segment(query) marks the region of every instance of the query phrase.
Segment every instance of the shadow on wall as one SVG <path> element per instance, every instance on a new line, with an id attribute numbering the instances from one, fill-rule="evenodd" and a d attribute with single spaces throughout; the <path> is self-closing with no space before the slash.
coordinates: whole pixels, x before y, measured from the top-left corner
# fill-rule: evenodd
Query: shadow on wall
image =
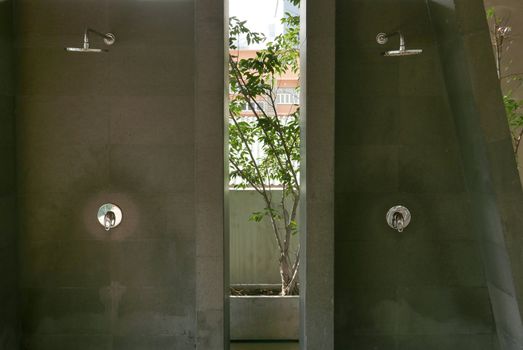
<path id="1" fill-rule="evenodd" d="M 512 142 L 507 123 L 493 57 L 489 30 L 482 1 L 468 4 L 461 2 L 460 1 L 428 1 L 439 46 L 449 100 L 453 113 L 462 155 L 465 180 L 472 205 L 471 210 L 476 234 L 481 248 L 484 268 L 499 342 L 502 349 L 507 349 L 523 347 L 523 328 L 520 315 L 521 279 L 517 274 L 513 275 L 512 270 L 519 271 L 517 253 L 510 257 L 509 252 L 521 251 L 521 243 L 513 239 L 512 231 L 521 224 L 521 218 L 512 218 L 508 220 L 506 201 L 516 201 L 522 204 L 521 188 L 512 149 Z M 515 282 L 520 286 L 518 292 L 515 287 Z"/>
<path id="2" fill-rule="evenodd" d="M 13 2 L 9 0 L 0 2 L 0 127 L 0 220 L 2 227 L 0 231 L 0 274 L 2 278 L 0 285 L 0 348 L 7 350 L 19 350 L 19 344 L 18 289 L 18 272 L 17 265 L 18 259 L 17 238 L 16 187 L 16 160 L 15 127 L 14 93 L 15 87 L 13 74 L 14 70 L 14 56 L 12 52 L 14 46 L 13 23 L 12 19 L 13 7 Z"/>

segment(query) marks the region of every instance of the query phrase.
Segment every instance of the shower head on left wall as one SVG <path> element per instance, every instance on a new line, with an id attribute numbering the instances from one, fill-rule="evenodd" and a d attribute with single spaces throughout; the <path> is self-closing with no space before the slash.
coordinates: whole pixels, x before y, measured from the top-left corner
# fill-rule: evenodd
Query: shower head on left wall
<path id="1" fill-rule="evenodd" d="M 91 48 L 89 40 L 89 33 L 93 33 L 102 38 L 105 44 L 109 46 L 114 44 L 115 40 L 115 35 L 111 33 L 105 33 L 105 34 L 89 28 L 86 28 L 84 32 L 83 45 L 82 47 L 66 47 L 65 50 L 71 52 L 81 52 L 92 53 L 107 52 L 107 49 Z"/>
<path id="2" fill-rule="evenodd" d="M 406 49 L 405 40 L 403 34 L 399 31 L 391 33 L 378 33 L 376 39 L 377 43 L 382 45 L 388 42 L 389 37 L 393 36 L 398 35 L 400 39 L 400 46 L 398 50 L 392 50 L 386 51 L 382 53 L 383 56 L 392 57 L 416 55 L 420 54 L 424 51 L 421 49 Z"/>

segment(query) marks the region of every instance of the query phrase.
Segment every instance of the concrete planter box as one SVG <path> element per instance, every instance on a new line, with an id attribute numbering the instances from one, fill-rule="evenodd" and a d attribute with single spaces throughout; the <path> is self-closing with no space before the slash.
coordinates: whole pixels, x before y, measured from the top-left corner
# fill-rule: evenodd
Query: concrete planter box
<path id="1" fill-rule="evenodd" d="M 230 330 L 231 340 L 299 340 L 299 296 L 230 296 Z"/>

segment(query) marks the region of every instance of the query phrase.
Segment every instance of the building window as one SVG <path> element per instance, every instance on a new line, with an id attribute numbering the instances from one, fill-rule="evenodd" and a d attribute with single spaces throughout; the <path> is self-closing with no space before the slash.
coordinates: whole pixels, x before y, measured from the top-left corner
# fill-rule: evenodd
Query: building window
<path id="1" fill-rule="evenodd" d="M 299 99 L 299 95 L 295 88 L 279 88 L 277 92 L 276 99 L 276 103 L 279 104 L 298 104 L 300 103 Z"/>
<path id="2" fill-rule="evenodd" d="M 253 103 L 253 108 L 254 106 L 256 112 L 258 112 L 263 111 L 261 110 L 267 111 L 268 107 L 268 105 L 263 101 L 257 101 L 257 105 Z M 249 103 L 245 102 L 243 105 L 242 113 L 243 112 L 252 112 L 251 108 Z"/>

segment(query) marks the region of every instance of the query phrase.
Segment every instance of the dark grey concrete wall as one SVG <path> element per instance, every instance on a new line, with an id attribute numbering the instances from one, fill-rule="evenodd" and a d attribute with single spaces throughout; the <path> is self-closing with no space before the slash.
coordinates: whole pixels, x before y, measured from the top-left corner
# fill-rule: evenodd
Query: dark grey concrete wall
<path id="1" fill-rule="evenodd" d="M 521 239 L 519 234 L 522 222 L 521 215 L 513 213 L 515 208 L 521 208 L 523 198 L 517 172 L 497 77 L 494 69 L 495 65 L 491 52 L 490 37 L 482 1 L 469 1 L 465 3 L 457 1 L 428 1 L 436 35 L 447 88 L 461 147 L 466 186 L 472 203 L 472 215 L 482 252 L 487 282 L 501 349 L 521 349 L 523 345 L 523 331 L 518 304 L 518 294 L 515 287 L 513 276 L 517 276 L 516 280 L 520 281 L 521 261 L 518 253 L 521 248 Z M 512 275 L 512 265 L 516 273 Z"/>
<path id="2" fill-rule="evenodd" d="M 426 2 L 422 0 L 389 1 L 383 0 L 337 1 L 335 189 L 335 349 L 495 349 L 497 345 L 496 328 L 484 271 L 481 241 L 476 231 L 474 208 L 475 198 L 470 196 L 464 164 L 475 164 L 462 149 L 463 145 L 454 119 L 462 117 L 455 114 L 449 101 L 445 74 Z M 423 55 L 404 57 L 384 57 L 379 54 L 385 50 L 397 49 L 399 45 L 397 36 L 384 46 L 378 45 L 374 39 L 379 32 L 392 32 L 399 29 L 404 33 L 408 48 L 423 48 Z M 402 234 L 387 227 L 385 216 L 388 209 L 397 204 L 406 205 L 412 212 L 412 223 Z M 497 120 L 489 128 L 507 128 Z M 510 155 L 510 149 L 500 146 L 500 154 Z M 476 60 L 483 63 L 481 56 L 475 55 Z M 471 17 L 483 14 L 468 12 Z M 497 209 L 489 207 L 488 213 Z"/>
<path id="3" fill-rule="evenodd" d="M 16 50 L 19 67 L 17 96 L 18 184 L 20 235 L 23 345 L 28 349 L 195 349 L 218 349 L 208 339 L 213 329 L 223 334 L 223 293 L 213 307 L 213 319 L 199 321 L 207 311 L 203 303 L 212 297 L 197 290 L 197 233 L 202 235 L 202 242 L 213 233 L 223 239 L 223 224 L 202 233 L 196 227 L 196 213 L 223 212 L 223 196 L 211 203 L 207 198 L 196 202 L 195 181 L 205 181 L 211 174 L 219 181 L 217 190 L 223 195 L 223 183 L 216 168 L 209 172 L 206 162 L 197 168 L 203 176 L 197 177 L 195 160 L 204 155 L 213 159 L 223 158 L 223 130 L 217 130 L 221 138 L 213 137 L 205 125 L 195 132 L 195 119 L 202 117 L 218 119 L 223 127 L 223 100 L 198 100 L 202 113 L 195 113 L 196 96 L 195 79 L 198 64 L 195 53 L 197 31 L 209 32 L 206 23 L 195 26 L 195 1 L 106 1 L 102 0 L 54 1 L 20 0 L 15 5 Z M 85 26 L 116 34 L 116 43 L 104 54 L 67 53 L 63 47 L 81 45 Z M 96 220 L 98 206 L 108 202 L 116 203 L 123 209 L 122 225 L 107 234 Z M 215 64 L 205 64 L 206 71 L 220 77 L 220 93 L 223 97 L 223 47 L 209 47 L 208 42 L 202 41 L 200 50 L 213 55 Z M 223 248 L 218 245 L 209 247 L 203 257 L 219 252 L 215 260 L 201 262 L 201 269 L 216 267 Z M 92 47 L 103 47 L 99 38 L 92 36 Z M 213 18 L 204 11 L 201 18 Z"/>
<path id="4" fill-rule="evenodd" d="M 13 58 L 12 1 L 2 1 L 0 5 L 0 143 L 0 220 L 1 224 L 0 235 L 0 273 L 3 277 L 0 286 L 0 349 L 14 350 L 19 348 L 18 343 L 17 294 L 17 284 L 16 227 L 16 212 L 15 139 L 14 104 L 14 65 Z"/>

